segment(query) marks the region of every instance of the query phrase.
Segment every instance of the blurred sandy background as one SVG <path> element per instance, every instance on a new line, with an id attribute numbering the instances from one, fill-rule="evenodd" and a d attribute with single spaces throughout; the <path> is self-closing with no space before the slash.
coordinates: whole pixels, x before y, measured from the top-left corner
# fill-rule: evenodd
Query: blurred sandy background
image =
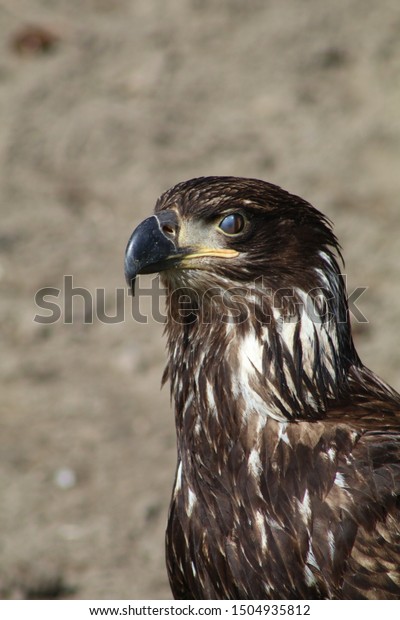
<path id="1" fill-rule="evenodd" d="M 85 324 L 83 303 L 76 299 L 72 324 L 64 324 L 65 313 L 55 325 L 35 324 L 34 292 L 43 287 L 63 288 L 63 275 L 73 275 L 73 286 L 106 289 L 106 312 L 115 314 L 115 289 L 124 287 L 123 254 L 130 231 L 152 208 L 159 193 L 179 181 L 204 174 L 230 174 L 264 178 L 305 197 L 333 219 L 345 253 L 349 287 L 369 286 L 358 305 L 370 323 L 355 328 L 359 350 L 366 363 L 400 389 L 400 273 L 398 264 L 400 221 L 400 11 L 399 0 L 282 0 L 0 0 L 0 322 L 0 596 L 4 598 L 170 598 L 164 563 L 164 531 L 175 462 L 175 436 L 167 389 L 158 390 L 165 357 L 161 325 L 139 325 L 129 318 L 130 302 L 126 296 L 126 321 L 115 325 Z M 27 26 L 46 29 L 40 36 Z"/>

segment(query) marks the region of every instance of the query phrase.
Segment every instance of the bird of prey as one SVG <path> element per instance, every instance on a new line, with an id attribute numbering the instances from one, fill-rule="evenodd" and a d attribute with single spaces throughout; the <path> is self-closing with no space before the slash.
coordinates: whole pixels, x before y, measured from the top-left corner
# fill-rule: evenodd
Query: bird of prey
<path id="1" fill-rule="evenodd" d="M 163 381 L 169 379 L 175 408 L 177 441 L 177 466 L 166 535 L 167 566 L 173 595 L 178 599 L 400 599 L 400 395 L 362 364 L 353 343 L 344 280 L 340 271 L 341 251 L 328 219 L 303 199 L 262 180 L 231 177 L 205 177 L 182 182 L 164 193 L 157 201 L 154 214 L 140 224 L 129 239 L 125 259 L 126 278 L 133 287 L 136 274 L 159 272 L 166 288 L 168 359 Z"/>

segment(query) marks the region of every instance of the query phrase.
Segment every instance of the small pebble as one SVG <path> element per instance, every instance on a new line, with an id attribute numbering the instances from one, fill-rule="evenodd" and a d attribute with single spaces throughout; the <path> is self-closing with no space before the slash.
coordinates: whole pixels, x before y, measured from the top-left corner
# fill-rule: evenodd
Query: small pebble
<path id="1" fill-rule="evenodd" d="M 55 472 L 54 477 L 54 481 L 57 486 L 62 489 L 69 489 L 75 486 L 76 482 L 76 474 L 72 469 L 68 468 L 60 468 Z"/>
<path id="2" fill-rule="evenodd" d="M 48 29 L 39 25 L 28 25 L 15 33 L 10 43 L 12 49 L 17 53 L 23 55 L 36 55 L 48 53 L 53 50 L 59 41 L 59 37 L 55 33 Z"/>

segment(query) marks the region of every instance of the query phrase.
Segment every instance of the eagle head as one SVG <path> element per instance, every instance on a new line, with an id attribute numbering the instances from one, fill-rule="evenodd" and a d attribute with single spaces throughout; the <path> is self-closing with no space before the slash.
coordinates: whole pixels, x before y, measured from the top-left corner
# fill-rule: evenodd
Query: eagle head
<path id="1" fill-rule="evenodd" d="M 261 276 L 273 289 L 326 284 L 325 278 L 338 271 L 335 255 L 341 255 L 338 243 L 327 218 L 304 200 L 285 191 L 277 186 L 260 180 L 231 177 L 206 177 L 183 182 L 164 193 L 157 202 L 154 215 L 142 222 L 130 237 L 126 253 L 125 270 L 127 279 L 131 284 L 139 273 L 164 272 L 164 281 L 179 284 L 210 287 L 210 276 L 224 288 L 229 288 L 234 283 L 251 283 Z"/>

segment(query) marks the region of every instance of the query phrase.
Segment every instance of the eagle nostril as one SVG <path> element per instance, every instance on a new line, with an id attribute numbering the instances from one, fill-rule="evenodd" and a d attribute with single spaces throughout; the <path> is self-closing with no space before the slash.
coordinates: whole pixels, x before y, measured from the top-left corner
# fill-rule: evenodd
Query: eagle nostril
<path id="1" fill-rule="evenodd" d="M 176 233 L 176 229 L 172 226 L 167 224 L 165 224 L 162 226 L 162 230 L 165 235 L 169 237 L 175 237 Z"/>
<path id="2" fill-rule="evenodd" d="M 155 215 L 160 231 L 166 239 L 173 243 L 177 240 L 179 233 L 180 228 L 178 218 L 176 211 L 168 210 Z"/>

